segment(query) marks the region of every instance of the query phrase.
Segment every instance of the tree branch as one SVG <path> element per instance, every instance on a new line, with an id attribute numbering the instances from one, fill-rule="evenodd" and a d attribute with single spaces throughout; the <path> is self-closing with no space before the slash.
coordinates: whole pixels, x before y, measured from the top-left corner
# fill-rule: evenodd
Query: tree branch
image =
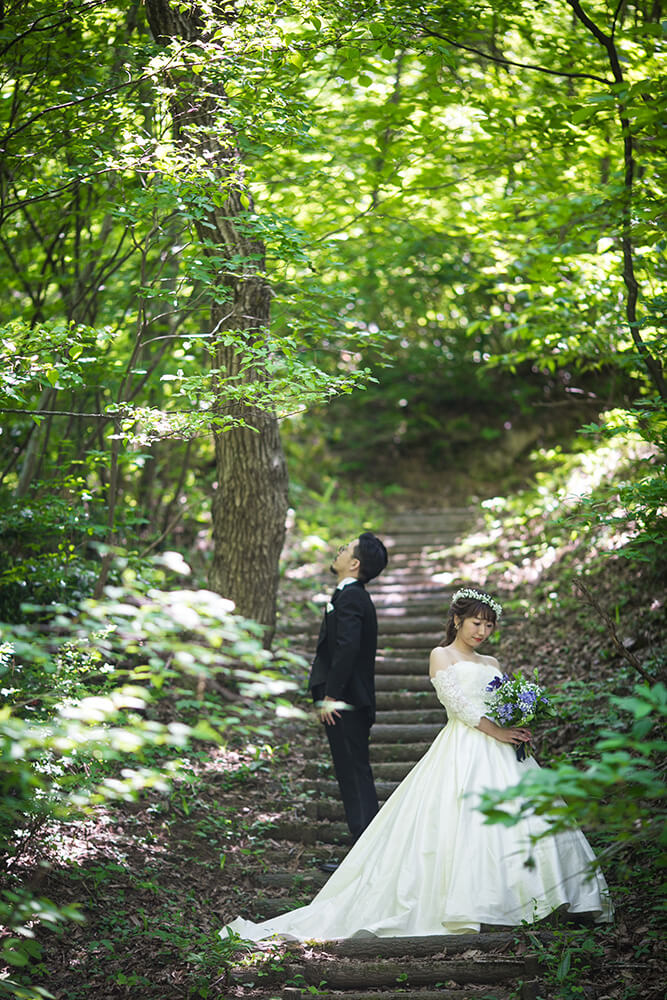
<path id="1" fill-rule="evenodd" d="M 58 10 L 48 12 L 36 18 L 31 23 L 28 29 L 14 36 L 0 51 L 0 57 L 4 57 L 10 49 L 31 34 L 46 31 L 52 32 L 54 28 L 60 27 L 72 19 L 72 15 L 68 9 L 69 5 Z M 92 2 L 85 4 L 76 10 L 77 15 L 83 11 L 105 6 L 105 0 L 92 0 Z M 51 22 L 43 27 L 38 27 L 39 23 L 47 18 L 54 17 L 58 15 L 64 15 L 60 21 Z"/>
<path id="2" fill-rule="evenodd" d="M 631 651 L 627 649 L 619 638 L 614 622 L 609 615 L 601 606 L 588 587 L 580 580 L 574 581 L 574 589 L 579 593 L 586 604 L 593 608 L 606 625 L 612 640 L 617 649 L 622 655 L 641 676 L 650 683 L 654 679 L 646 672 L 635 655 Z"/>
<path id="3" fill-rule="evenodd" d="M 474 47 L 468 46 L 448 36 L 432 31 L 425 31 L 421 32 L 424 37 L 434 37 L 446 42 L 454 47 L 480 56 L 485 59 L 500 65 L 532 70 L 545 74 L 568 79 L 585 79 L 597 82 L 607 86 L 611 85 L 612 81 L 594 74 L 571 72 L 563 70 L 555 70 L 536 64 L 523 63 L 494 55 Z"/>

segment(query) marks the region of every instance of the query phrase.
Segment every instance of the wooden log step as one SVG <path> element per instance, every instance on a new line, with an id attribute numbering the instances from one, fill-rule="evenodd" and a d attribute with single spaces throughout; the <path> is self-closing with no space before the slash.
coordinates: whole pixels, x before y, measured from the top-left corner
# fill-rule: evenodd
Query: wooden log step
<path id="1" fill-rule="evenodd" d="M 303 895 L 265 896 L 258 890 L 242 915 L 244 918 L 259 922 L 273 918 L 308 904 L 314 898 L 315 892 L 304 891 Z M 268 985 L 269 979 L 262 979 Z"/>
<path id="2" fill-rule="evenodd" d="M 314 779 L 307 779 L 303 781 L 302 787 L 315 793 L 320 798 L 329 798 L 336 799 L 339 795 L 339 787 L 337 781 L 320 778 Z M 382 781 L 376 780 L 375 783 L 378 798 L 382 801 L 386 800 L 400 783 L 396 781 Z"/>
<path id="3" fill-rule="evenodd" d="M 460 544 L 461 532 L 452 526 L 443 526 L 436 530 L 423 532 L 409 532 L 401 530 L 386 536 L 386 543 L 389 553 L 389 568 L 393 569 L 399 560 L 409 558 L 419 562 L 422 555 L 455 547 Z"/>
<path id="4" fill-rule="evenodd" d="M 429 691 L 408 692 L 392 691 L 384 691 L 376 693 L 376 709 L 383 711 L 408 709 L 418 711 L 437 709 L 444 713 L 444 709 L 438 700 L 433 688 Z"/>
<path id="5" fill-rule="evenodd" d="M 416 761 L 395 761 L 391 762 L 383 761 L 384 762 L 373 763 L 372 768 L 375 779 L 389 780 L 399 782 L 403 780 L 415 765 Z"/>
<path id="6" fill-rule="evenodd" d="M 397 510 L 388 515 L 387 525 L 383 529 L 385 533 L 391 530 L 396 530 L 396 525 L 404 525 L 413 530 L 425 530 L 425 526 L 431 526 L 439 521 L 447 524 L 455 523 L 470 530 L 477 522 L 479 518 L 477 509 L 468 506 L 462 507 L 453 506 L 444 508 L 439 506 L 428 510 L 421 509 L 417 510 Z"/>
<path id="7" fill-rule="evenodd" d="M 306 811 L 307 816 L 312 820 L 325 822 L 328 821 L 336 821 L 343 822 L 345 819 L 345 813 L 341 799 L 335 799 L 323 798 L 308 804 Z"/>
<path id="8" fill-rule="evenodd" d="M 370 937 L 318 942 L 318 951 L 323 951 L 329 954 L 353 958 L 378 957 L 389 958 L 403 956 L 425 957 L 429 955 L 444 954 L 448 956 L 472 950 L 483 952 L 508 952 L 516 948 L 518 944 L 530 944 L 530 939 L 522 926 L 508 931 L 490 931 L 453 935 L 436 935 L 412 937 Z M 530 930 L 530 937 L 539 939 L 544 945 L 555 939 L 555 932 L 546 930 Z"/>
<path id="9" fill-rule="evenodd" d="M 438 550 L 445 547 L 452 547 L 459 544 L 465 532 L 459 523 L 434 522 L 425 526 L 417 526 L 411 527 L 406 524 L 397 526 L 383 537 L 389 552 L 389 566 L 393 565 L 394 559 L 404 552 L 410 553 L 423 550 Z"/>
<path id="10" fill-rule="evenodd" d="M 380 627 L 388 617 L 400 616 L 406 619 L 413 616 L 418 617 L 434 617 L 442 624 L 446 616 L 450 600 L 449 595 L 444 595 L 434 598 L 429 594 L 425 594 L 417 599 L 406 599 L 405 593 L 378 595 L 373 599 L 377 610 Z"/>
<path id="11" fill-rule="evenodd" d="M 320 777 L 327 777 L 333 775 L 333 766 L 330 760 L 324 758 L 314 761 L 310 761 L 305 764 L 304 771 L 305 778 L 314 779 Z"/>
<path id="12" fill-rule="evenodd" d="M 453 588 L 444 586 L 441 580 L 435 579 L 441 567 L 434 564 L 427 569 L 421 568 L 419 572 L 413 567 L 408 566 L 385 570 L 381 578 L 382 584 L 377 590 L 402 589 L 407 594 L 412 591 L 424 592 L 428 590 L 451 593 Z M 372 597 L 375 591 L 371 591 Z"/>
<path id="13" fill-rule="evenodd" d="M 378 589 L 372 596 L 381 617 L 396 615 L 440 614 L 449 605 L 453 592 L 452 588 L 445 588 L 424 577 L 421 584 L 414 581 L 411 586 L 406 586 L 403 582 L 397 583 L 387 581 L 384 589 Z"/>
<path id="14" fill-rule="evenodd" d="M 303 820 L 279 820 L 272 827 L 268 834 L 273 840 L 283 840 L 311 845 L 318 843 L 349 845 L 350 841 L 350 835 L 347 824 L 335 822 L 314 822 L 303 818 Z"/>
<path id="15" fill-rule="evenodd" d="M 306 845 L 296 842 L 291 843 L 265 840 L 262 845 L 266 847 L 268 854 L 259 858 L 255 856 L 241 856 L 237 863 L 232 856 L 228 856 L 227 867 L 244 875 L 280 870 L 286 873 L 309 872 L 317 872 L 317 863 L 324 861 L 340 861 L 347 853 L 351 845 L 336 845 L 324 844 Z"/>
<path id="16" fill-rule="evenodd" d="M 459 540 L 450 533 L 443 533 L 439 539 L 434 534 L 428 538 L 413 535 L 411 539 L 405 536 L 405 546 L 403 551 L 399 551 L 392 543 L 387 544 L 390 548 L 388 567 L 385 571 L 388 579 L 407 562 L 427 580 L 433 573 L 446 571 L 447 567 L 443 563 L 447 561 L 450 553 L 458 548 Z M 450 585 L 451 575 L 444 575 L 436 581 L 442 586 Z M 380 579 L 386 586 L 386 581 L 384 575 Z"/>
<path id="17" fill-rule="evenodd" d="M 379 634 L 381 638 L 394 634 L 435 633 L 439 630 L 444 633 L 443 621 L 444 615 L 418 616 L 404 613 L 392 615 L 384 613 L 379 621 Z"/>
<path id="18" fill-rule="evenodd" d="M 444 628 L 438 631 L 424 632 L 412 634 L 395 634 L 387 635 L 383 634 L 382 624 L 380 621 L 378 645 L 385 650 L 401 650 L 410 649 L 417 653 L 420 649 L 429 651 L 442 642 L 444 635 Z"/>
<path id="19" fill-rule="evenodd" d="M 464 989 L 439 989 L 435 990 L 423 989 L 408 989 L 374 991 L 351 991 L 331 993 L 318 990 L 317 995 L 318 1000 L 508 1000 L 518 995 L 514 992 L 510 993 L 505 990 L 498 991 L 496 986 L 491 999 L 487 987 L 472 987 Z M 282 1000 L 308 1000 L 312 995 L 308 989 L 304 992 L 297 988 L 283 988 L 280 996 Z M 525 995 L 522 987 L 521 1000 L 536 1000 L 537 994 Z M 272 996 L 270 1000 L 278 1000 L 277 996 Z"/>
<path id="20" fill-rule="evenodd" d="M 418 740 L 432 742 L 442 729 L 444 723 L 428 724 L 402 724 L 393 725 L 375 724 L 372 731 L 375 739 L 385 742 L 413 742 Z"/>
<path id="21" fill-rule="evenodd" d="M 312 872 L 306 873 L 301 872 L 276 871 L 254 874 L 251 881 L 260 888 L 284 888 L 292 890 L 292 896 L 299 892 L 310 892 L 314 896 L 319 889 L 328 881 L 329 875 L 314 868 Z"/>
<path id="22" fill-rule="evenodd" d="M 376 746 L 371 742 L 370 749 L 370 758 L 376 780 L 401 780 L 430 747 L 432 740 L 428 740 L 417 743 L 397 743 L 383 744 Z M 309 779 L 327 779 L 334 780 L 333 766 L 328 760 L 310 762 L 305 765 L 304 772 L 305 777 Z M 399 769 L 394 765 L 400 765 Z"/>
<path id="23" fill-rule="evenodd" d="M 439 579 L 434 579 L 437 575 L 432 566 L 418 574 L 413 574 L 410 588 L 405 586 L 405 572 L 401 570 L 400 579 L 392 579 L 391 570 L 385 570 L 382 575 L 369 586 L 369 592 L 374 600 L 382 595 L 393 594 L 403 602 L 416 600 L 426 597 L 435 598 L 441 596 L 448 600 L 456 588 L 445 584 Z"/>
<path id="24" fill-rule="evenodd" d="M 410 609 L 403 606 L 393 614 L 383 611 L 379 602 L 377 602 L 379 642 L 383 642 L 385 637 L 397 634 L 416 635 L 423 633 L 444 635 L 445 606 L 431 614 L 425 614 L 423 608 Z M 278 623 L 277 627 L 280 634 L 293 640 L 298 639 L 304 651 L 313 651 L 316 645 L 321 616 L 319 614 L 307 622 L 288 620 Z"/>
<path id="25" fill-rule="evenodd" d="M 407 614 L 440 614 L 444 615 L 451 601 L 451 592 L 430 587 L 423 590 L 407 589 L 402 585 L 372 595 L 376 607 L 378 611 L 378 618 L 381 623 L 387 610 L 398 610 L 403 611 Z"/>
<path id="26" fill-rule="evenodd" d="M 328 987 L 340 989 L 368 986 L 378 987 L 402 985 L 423 986 L 443 985 L 451 981 L 464 984 L 486 984 L 507 983 L 529 974 L 526 960 L 511 958 L 495 958 L 476 961 L 457 959 L 440 961 L 432 959 L 422 962 L 413 960 L 409 963 L 382 961 L 355 963 L 334 966 L 332 971 L 330 963 L 308 963 L 305 967 L 305 979 L 308 984 L 318 985 L 323 980 Z"/>
<path id="27" fill-rule="evenodd" d="M 430 746 L 432 741 L 425 741 L 397 744 L 393 743 L 385 744 L 373 741 L 373 730 L 371 730 L 370 758 L 375 774 L 378 765 L 393 763 L 397 761 L 408 763 L 412 766 L 417 761 L 426 753 Z"/>
<path id="28" fill-rule="evenodd" d="M 376 674 L 416 674 L 428 671 L 428 661 L 423 651 L 419 651 L 411 657 L 404 656 L 386 651 L 380 650 L 376 658 Z"/>
<path id="29" fill-rule="evenodd" d="M 304 812 L 309 822 L 345 821 L 345 813 L 342 801 L 339 797 L 322 797 L 306 804 Z M 380 809 L 389 797 L 391 792 L 383 796 L 380 792 L 380 788 L 392 785 L 393 792 L 400 783 L 398 779 L 392 782 L 375 782 L 378 790 L 378 801 Z"/>
<path id="30" fill-rule="evenodd" d="M 379 960 L 364 962 L 351 961 L 343 963 L 320 961 L 309 961 L 305 964 L 286 961 L 283 969 L 265 968 L 261 983 L 283 982 L 285 978 L 298 981 L 298 976 L 308 985 L 319 986 L 323 984 L 330 988 L 341 990 L 360 987 L 431 986 L 448 982 L 483 984 L 507 983 L 529 973 L 525 959 L 505 958 L 475 960 L 446 960 L 412 961 L 408 963 Z M 259 967 L 238 967 L 231 970 L 230 982 L 235 985 L 257 982 Z"/>
<path id="31" fill-rule="evenodd" d="M 424 709 L 416 705 L 413 709 L 404 709 L 384 710 L 377 712 L 376 724 L 384 725 L 407 724 L 438 724 L 441 728 L 445 721 L 445 714 L 442 708 Z"/>
<path id="32" fill-rule="evenodd" d="M 420 540 L 415 539 L 415 541 L 406 546 L 405 550 L 401 552 L 394 551 L 390 556 L 390 571 L 395 573 L 397 569 L 408 566 L 415 570 L 442 569 L 442 558 L 457 545 L 456 539 L 450 537 L 442 540 L 442 544 L 430 541 L 425 544 Z"/>
<path id="33" fill-rule="evenodd" d="M 433 693 L 434 689 L 433 685 L 427 672 L 419 674 L 405 675 L 387 675 L 380 673 L 376 673 L 375 680 L 376 691 L 422 691 Z"/>

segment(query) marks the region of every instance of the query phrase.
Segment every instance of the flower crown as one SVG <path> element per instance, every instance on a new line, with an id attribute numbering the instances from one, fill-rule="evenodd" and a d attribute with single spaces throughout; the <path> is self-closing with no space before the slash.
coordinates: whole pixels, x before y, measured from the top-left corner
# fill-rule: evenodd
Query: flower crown
<path id="1" fill-rule="evenodd" d="M 457 591 L 452 598 L 452 605 L 458 600 L 464 598 L 470 598 L 481 602 L 487 605 L 494 611 L 497 621 L 502 617 L 502 606 L 496 601 L 488 595 L 482 592 L 477 591 L 471 588 L 464 588 Z"/>

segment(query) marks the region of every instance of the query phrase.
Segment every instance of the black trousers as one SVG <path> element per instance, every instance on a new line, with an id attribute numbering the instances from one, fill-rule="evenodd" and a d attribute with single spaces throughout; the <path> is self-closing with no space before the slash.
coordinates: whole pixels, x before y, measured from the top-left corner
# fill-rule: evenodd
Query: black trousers
<path id="1" fill-rule="evenodd" d="M 378 803 L 373 775 L 369 760 L 369 739 L 371 726 L 368 710 L 363 709 L 354 711 L 343 711 L 333 726 L 325 725 L 336 775 L 344 807 L 347 823 L 354 841 L 358 839 L 377 813 Z"/>

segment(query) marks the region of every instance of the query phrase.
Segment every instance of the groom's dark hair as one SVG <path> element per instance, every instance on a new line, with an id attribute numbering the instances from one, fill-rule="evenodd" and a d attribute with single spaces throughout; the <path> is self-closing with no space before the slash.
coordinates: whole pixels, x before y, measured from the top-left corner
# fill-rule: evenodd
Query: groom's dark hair
<path id="1" fill-rule="evenodd" d="M 361 534 L 354 549 L 354 557 L 359 559 L 360 565 L 358 578 L 363 584 L 378 576 L 387 565 L 388 559 L 386 547 L 380 539 L 371 532 L 367 531 Z"/>

